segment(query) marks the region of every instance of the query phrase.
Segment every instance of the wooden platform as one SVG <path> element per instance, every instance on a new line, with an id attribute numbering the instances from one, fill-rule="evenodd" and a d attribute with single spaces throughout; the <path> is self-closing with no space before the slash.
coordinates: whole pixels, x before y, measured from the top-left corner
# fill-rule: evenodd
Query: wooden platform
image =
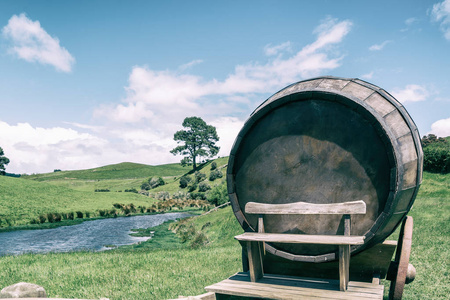
<path id="1" fill-rule="evenodd" d="M 263 278 L 257 282 L 251 282 L 249 276 L 248 272 L 239 272 L 229 278 L 205 288 L 209 292 L 216 292 L 217 299 L 221 299 L 219 294 L 267 299 L 296 299 L 312 299 L 316 300 L 321 299 L 383 299 L 384 286 L 379 284 L 375 284 L 364 282 L 349 281 L 348 290 L 344 292 L 339 290 L 339 280 L 329 280 L 265 274 Z"/>

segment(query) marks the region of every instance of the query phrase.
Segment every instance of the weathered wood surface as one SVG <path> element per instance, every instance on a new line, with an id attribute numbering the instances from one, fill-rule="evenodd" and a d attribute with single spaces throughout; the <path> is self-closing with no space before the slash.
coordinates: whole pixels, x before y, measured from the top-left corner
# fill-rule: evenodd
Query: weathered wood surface
<path id="1" fill-rule="evenodd" d="M 238 273 L 230 278 L 205 288 L 208 291 L 220 294 L 267 299 L 281 299 L 285 300 L 312 299 L 316 300 L 321 299 L 346 299 L 350 300 L 363 299 L 382 299 L 385 286 L 362 282 L 349 282 L 347 291 L 344 292 L 339 290 L 339 281 L 333 280 L 326 280 L 275 275 L 266 274 L 259 282 L 251 282 L 248 273 Z"/>
<path id="2" fill-rule="evenodd" d="M 186 296 L 181 296 L 177 298 L 173 299 L 168 299 L 171 300 L 216 300 L 216 298 L 215 293 L 211 292 L 209 292 L 204 294 L 195 296 L 190 296 L 184 297 Z"/>
<path id="3" fill-rule="evenodd" d="M 265 233 L 246 232 L 234 238 L 241 241 L 266 242 L 282 243 L 307 244 L 313 244 L 336 245 L 359 245 L 364 244 L 364 236 L 351 236 L 329 235 L 316 235 L 294 234 L 287 234 Z"/>
<path id="4" fill-rule="evenodd" d="M 245 212 L 245 205 L 250 202 L 270 203 L 283 205 L 297 201 L 320 204 L 338 204 L 344 200 L 362 199 L 366 204 L 366 214 L 354 216 L 353 235 L 366 235 L 365 244 L 351 248 L 351 253 L 355 254 L 383 241 L 395 230 L 412 206 L 422 179 L 422 169 L 423 155 L 417 128 L 403 106 L 387 92 L 376 86 L 358 79 L 320 77 L 295 83 L 281 90 L 262 103 L 251 115 L 239 133 L 231 151 L 227 172 L 227 186 L 234 214 L 245 231 L 257 231 L 257 216 Z M 340 217 L 331 215 L 303 216 L 267 214 L 264 220 L 266 231 L 279 233 L 336 234 L 341 228 Z M 267 253 L 289 255 L 291 260 L 311 261 L 311 257 L 319 257 L 324 262 L 336 259 L 337 247 L 325 245 L 275 244 L 266 247 Z"/>
<path id="5" fill-rule="evenodd" d="M 272 204 L 252 202 L 248 202 L 245 206 L 245 212 L 249 214 L 366 214 L 366 206 L 365 201 L 359 200 L 357 201 L 352 201 L 340 203 L 336 203 L 320 204 L 304 202 L 298 202 L 282 204 Z"/>
<path id="6" fill-rule="evenodd" d="M 384 242 L 357 254 L 352 256 L 349 272 L 350 281 L 357 281 L 372 282 L 374 273 L 380 274 L 381 280 L 385 278 L 391 261 L 396 248 L 397 242 L 389 240 Z M 263 260 L 263 264 L 265 272 L 271 274 L 279 274 L 304 277 L 311 277 L 331 279 L 339 280 L 339 270 L 338 261 L 334 260 L 329 262 L 319 263 L 309 263 L 301 261 L 293 261 L 286 259 L 279 255 L 275 255 L 268 253 Z"/>

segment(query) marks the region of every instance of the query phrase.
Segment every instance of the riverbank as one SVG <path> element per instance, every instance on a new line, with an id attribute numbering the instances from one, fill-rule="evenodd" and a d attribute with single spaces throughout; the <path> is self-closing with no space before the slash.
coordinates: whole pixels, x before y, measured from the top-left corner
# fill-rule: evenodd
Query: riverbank
<path id="1" fill-rule="evenodd" d="M 52 229 L 64 226 L 68 226 L 77 225 L 87 221 L 91 221 L 105 219 L 118 218 L 135 216 L 152 215 L 162 214 L 176 212 L 188 212 L 194 215 L 199 215 L 203 213 L 203 210 L 196 208 L 186 208 L 184 209 L 176 209 L 168 211 L 161 212 L 147 213 L 131 213 L 127 215 L 118 215 L 98 216 L 90 218 L 82 218 L 70 220 L 62 220 L 58 222 L 50 223 L 30 224 L 14 226 L 0 228 L 0 232 L 8 232 L 22 230 L 33 230 L 48 229 Z"/>

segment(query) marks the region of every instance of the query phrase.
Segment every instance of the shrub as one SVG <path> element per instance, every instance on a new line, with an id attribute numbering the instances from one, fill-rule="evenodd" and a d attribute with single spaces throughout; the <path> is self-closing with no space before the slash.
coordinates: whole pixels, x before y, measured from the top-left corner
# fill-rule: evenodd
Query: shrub
<path id="1" fill-rule="evenodd" d="M 437 173 L 444 173 L 442 174 L 450 173 L 450 150 L 443 148 L 437 148 L 427 147 L 423 149 L 424 155 L 424 160 L 423 167 L 425 171 Z"/>
<path id="2" fill-rule="evenodd" d="M 198 185 L 197 184 L 195 181 L 191 183 L 190 183 L 187 188 L 188 188 L 188 191 L 191 192 L 195 191 L 196 190 Z"/>
<path id="3" fill-rule="evenodd" d="M 165 184 L 164 180 L 160 177 L 152 177 L 145 181 L 141 184 L 141 189 L 144 190 L 148 190 L 153 189 L 159 186 L 161 186 Z"/>
<path id="4" fill-rule="evenodd" d="M 90 212 L 85 212 L 85 218 L 90 218 Z"/>
<path id="5" fill-rule="evenodd" d="M 130 188 L 132 189 L 125 189 L 124 192 L 127 192 L 138 193 L 138 190 L 134 188 Z"/>
<path id="6" fill-rule="evenodd" d="M 53 216 L 55 222 L 60 222 L 62 219 L 62 215 L 59 213 L 54 213 Z"/>
<path id="7" fill-rule="evenodd" d="M 108 189 L 95 189 L 95 192 L 110 192 L 110 190 Z"/>
<path id="8" fill-rule="evenodd" d="M 53 223 L 54 221 L 54 215 L 51 213 L 47 213 L 46 216 L 49 223 Z"/>
<path id="9" fill-rule="evenodd" d="M 191 177 L 186 175 L 180 178 L 179 183 L 180 188 L 186 188 L 191 180 Z"/>
<path id="10" fill-rule="evenodd" d="M 211 163 L 211 171 L 215 170 L 217 168 L 217 164 L 215 161 Z"/>
<path id="11" fill-rule="evenodd" d="M 202 181 L 206 179 L 206 174 L 202 173 L 198 171 L 196 171 L 194 175 L 195 177 L 196 183 L 200 183 Z"/>
<path id="12" fill-rule="evenodd" d="M 207 244 L 208 242 L 207 236 L 202 232 L 197 232 L 194 237 L 191 243 L 190 242 L 190 247 L 194 249 L 196 249 Z"/>
<path id="13" fill-rule="evenodd" d="M 76 214 L 77 218 L 81 219 L 82 217 L 83 219 L 83 213 L 79 211 L 77 211 Z"/>
<path id="14" fill-rule="evenodd" d="M 46 217 L 45 216 L 41 214 L 42 215 L 39 215 L 38 219 L 41 224 L 46 222 Z"/>
<path id="15" fill-rule="evenodd" d="M 220 184 L 222 185 L 215 186 L 208 194 L 207 198 L 208 202 L 216 206 L 218 206 L 228 202 L 228 194 L 227 189 L 225 184 Z"/>
<path id="16" fill-rule="evenodd" d="M 201 192 L 205 192 L 211 189 L 210 185 L 206 182 L 201 182 L 198 187 L 198 191 Z"/>
<path id="17" fill-rule="evenodd" d="M 190 240 L 195 236 L 196 232 L 194 224 L 192 223 L 187 224 L 183 223 L 177 228 L 177 233 L 180 237 L 181 242 L 183 243 L 189 240 Z"/>
<path id="18" fill-rule="evenodd" d="M 197 192 L 195 193 L 191 193 L 189 194 L 189 198 L 195 200 L 206 200 L 206 196 L 205 193 L 201 192 Z"/>
<path id="19" fill-rule="evenodd" d="M 223 176 L 222 172 L 219 170 L 215 170 L 210 173 L 209 180 L 212 181 L 216 180 L 218 178 L 222 178 Z"/>

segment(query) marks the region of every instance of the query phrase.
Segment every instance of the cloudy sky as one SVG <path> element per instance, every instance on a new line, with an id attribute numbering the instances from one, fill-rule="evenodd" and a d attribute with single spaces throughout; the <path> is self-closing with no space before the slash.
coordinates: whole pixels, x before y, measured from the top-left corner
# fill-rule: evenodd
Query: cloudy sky
<path id="1" fill-rule="evenodd" d="M 403 103 L 423 135 L 431 133 L 441 136 L 450 136 L 450 0 L 442 1 L 175 1 L 40 1 L 2 0 L 0 4 L 0 145 L 11 162 L 7 167 L 6 172 L 23 173 L 51 172 L 55 169 L 82 169 L 127 161 L 154 165 L 181 160 L 168 152 L 177 145 L 172 136 L 187 116 L 198 116 L 216 127 L 220 137 L 221 157 L 228 154 L 235 137 L 250 113 L 269 96 L 289 84 L 315 76 L 328 75 L 366 80 L 387 90 Z"/>

